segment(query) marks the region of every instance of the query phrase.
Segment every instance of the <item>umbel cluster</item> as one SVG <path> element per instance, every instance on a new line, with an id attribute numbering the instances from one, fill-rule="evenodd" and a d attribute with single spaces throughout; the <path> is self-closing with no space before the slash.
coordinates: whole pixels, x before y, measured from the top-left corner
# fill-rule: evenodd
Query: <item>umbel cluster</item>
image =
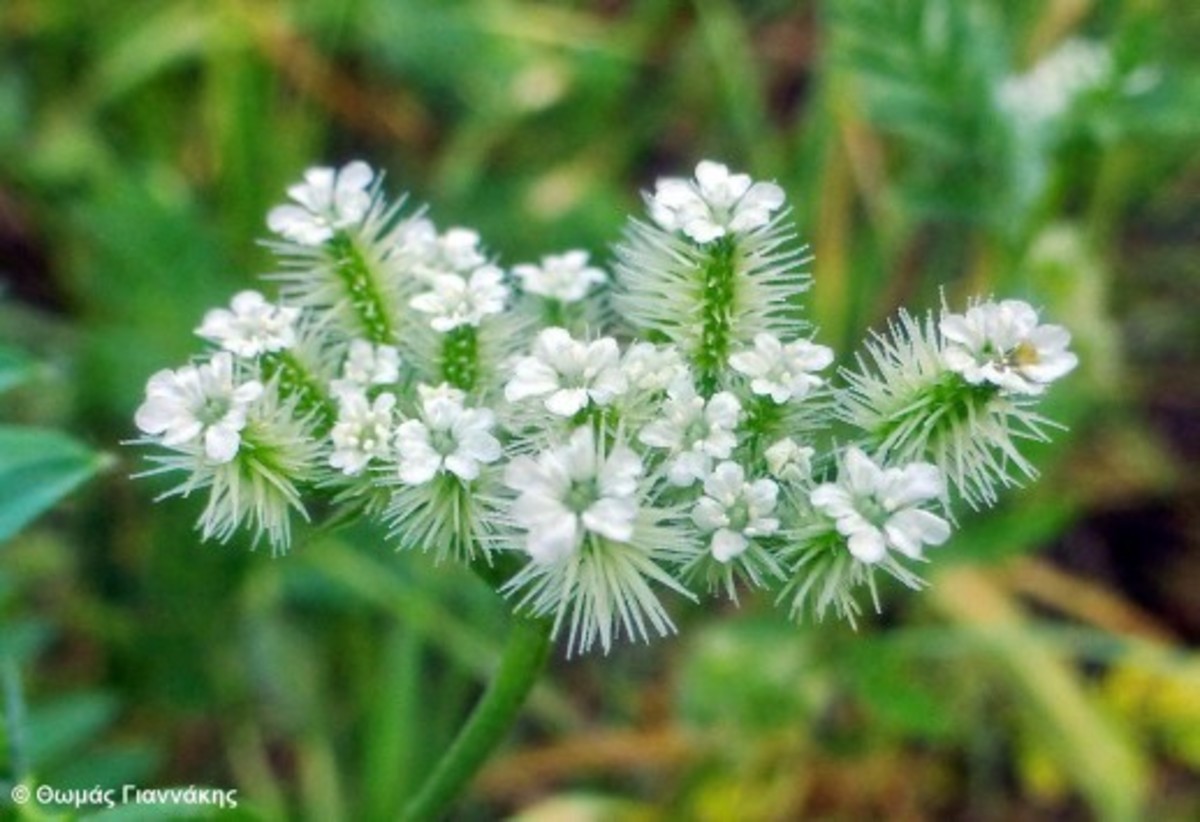
<path id="1" fill-rule="evenodd" d="M 850 366 L 833 375 L 834 351 L 813 339 L 803 308 L 809 255 L 794 233 L 783 189 L 705 160 L 690 179 L 662 179 L 644 196 L 647 217 L 630 219 L 607 271 L 577 249 L 505 269 L 465 227 L 440 231 L 424 212 L 385 198 L 380 174 L 361 162 L 309 170 L 267 218 L 276 262 L 274 299 L 249 289 L 204 316 L 196 330 L 208 349 L 186 366 L 153 374 L 135 419 L 154 468 L 182 478 L 165 496 L 208 495 L 198 526 L 203 538 L 225 541 L 243 527 L 281 553 L 290 546 L 292 518 L 307 519 L 309 507 L 378 520 L 396 548 L 427 552 L 435 559 L 514 569 L 499 585 L 518 611 L 552 617 L 571 654 L 675 630 L 663 601 L 707 595 L 735 598 L 745 588 L 770 588 L 793 615 L 856 617 L 863 588 L 878 609 L 877 571 L 917 588 L 925 550 L 950 538 L 955 504 L 976 510 L 1037 472 L 1018 448 L 1055 427 L 1035 410 L 1047 387 L 1077 365 L 1064 328 L 1043 323 L 1027 302 L 987 300 L 918 317 L 903 312 Z"/>

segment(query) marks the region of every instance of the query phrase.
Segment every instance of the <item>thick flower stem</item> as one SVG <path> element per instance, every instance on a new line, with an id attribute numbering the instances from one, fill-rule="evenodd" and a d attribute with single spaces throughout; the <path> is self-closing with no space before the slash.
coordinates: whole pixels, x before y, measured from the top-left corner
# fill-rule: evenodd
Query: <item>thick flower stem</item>
<path id="1" fill-rule="evenodd" d="M 552 620 L 517 616 L 514 620 L 496 675 L 458 735 L 418 792 L 404 808 L 401 819 L 411 822 L 439 819 L 466 787 L 490 754 L 506 735 L 545 665 L 551 648 Z"/>

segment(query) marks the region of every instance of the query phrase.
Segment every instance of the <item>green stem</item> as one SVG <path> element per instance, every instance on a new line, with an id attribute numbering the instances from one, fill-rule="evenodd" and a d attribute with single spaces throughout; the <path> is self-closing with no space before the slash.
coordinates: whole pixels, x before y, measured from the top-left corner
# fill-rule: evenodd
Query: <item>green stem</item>
<path id="1" fill-rule="evenodd" d="M 503 652 L 498 671 L 466 723 L 418 792 L 404 808 L 401 819 L 410 822 L 433 820 L 441 817 L 469 783 L 490 754 L 506 735 L 544 667 L 551 648 L 552 621 L 517 616 Z"/>
<path id="2" fill-rule="evenodd" d="M 25 707 L 19 670 L 16 660 L 6 655 L 0 663 L 0 674 L 3 678 L 5 724 L 8 738 L 9 758 L 14 783 L 18 784 L 24 781 L 28 775 L 29 766 L 26 753 L 27 749 Z"/>

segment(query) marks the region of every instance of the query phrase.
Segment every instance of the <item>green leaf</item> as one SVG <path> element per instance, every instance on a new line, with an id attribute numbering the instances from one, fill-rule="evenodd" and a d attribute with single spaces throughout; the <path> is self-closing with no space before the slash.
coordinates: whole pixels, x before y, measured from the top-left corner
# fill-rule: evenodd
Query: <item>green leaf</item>
<path id="1" fill-rule="evenodd" d="M 94 692 L 73 695 L 47 705 L 39 706 L 30 710 L 28 723 L 29 759 L 35 771 L 39 771 L 89 742 L 111 723 L 117 713 L 118 708 L 116 700 L 110 696 Z"/>
<path id="2" fill-rule="evenodd" d="M 4 392 L 28 379 L 34 369 L 34 364 L 26 355 L 15 349 L 0 345 L 0 392 Z"/>
<path id="3" fill-rule="evenodd" d="M 0 425 L 0 542 L 7 540 L 36 517 L 51 507 L 101 468 L 106 459 L 63 433 L 41 429 Z"/>

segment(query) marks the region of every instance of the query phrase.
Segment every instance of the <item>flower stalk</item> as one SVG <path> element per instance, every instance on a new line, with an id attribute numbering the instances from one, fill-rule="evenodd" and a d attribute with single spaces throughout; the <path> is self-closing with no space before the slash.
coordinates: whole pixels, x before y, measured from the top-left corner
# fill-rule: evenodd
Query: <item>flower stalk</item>
<path id="1" fill-rule="evenodd" d="M 488 757 L 506 736 L 545 666 L 552 646 L 552 623 L 549 619 L 518 617 L 514 619 L 496 674 L 455 739 L 414 796 L 405 806 L 400 818 L 406 822 L 423 822 L 440 818 L 467 787 Z"/>

